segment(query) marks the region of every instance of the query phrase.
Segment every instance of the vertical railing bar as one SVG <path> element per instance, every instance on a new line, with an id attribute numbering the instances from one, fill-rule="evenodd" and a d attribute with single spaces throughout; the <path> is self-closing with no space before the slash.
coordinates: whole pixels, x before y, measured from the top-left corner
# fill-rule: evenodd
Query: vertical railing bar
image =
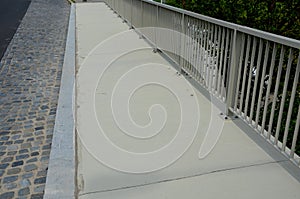
<path id="1" fill-rule="evenodd" d="M 182 18 L 181 20 L 182 15 L 178 13 L 176 14 L 177 16 L 177 24 L 178 22 L 176 29 L 176 34 L 178 34 L 177 39 L 177 55 L 179 55 L 178 60 L 179 67 L 181 64 L 181 58 L 182 60 L 181 55 L 182 55 L 181 52 L 182 47 L 181 46 L 182 30 L 181 31 L 182 25 Z"/>
<path id="2" fill-rule="evenodd" d="M 188 21 L 187 25 L 188 23 L 187 30 L 187 65 L 186 69 L 190 74 L 191 59 L 190 54 L 191 56 L 191 19 L 192 18 L 188 17 Z"/>
<path id="3" fill-rule="evenodd" d="M 280 82 L 282 68 L 284 56 L 285 51 L 285 47 L 282 45 L 281 53 L 280 58 L 278 69 L 276 83 L 275 88 L 274 92 L 275 91 L 273 98 L 272 106 L 271 110 L 271 114 L 269 123 L 268 128 L 268 138 L 270 138 L 273 122 L 274 115 L 276 102 L 277 100 L 278 90 Z M 276 140 L 275 142 L 277 143 Z M 271 76 L 270 77 L 271 79 Z"/>
<path id="4" fill-rule="evenodd" d="M 191 39 L 191 73 L 194 78 L 195 76 L 195 51 L 196 53 L 195 48 L 196 45 L 195 40 L 195 20 L 196 19 L 192 18 L 192 24 Z"/>
<path id="5" fill-rule="evenodd" d="M 118 8 L 119 10 L 119 4 L 120 2 L 119 1 L 115 1 L 115 12 L 117 12 L 117 9 L 119 12 Z"/>
<path id="6" fill-rule="evenodd" d="M 242 38 L 241 49 L 241 53 L 239 59 L 239 66 L 238 66 L 239 68 L 237 82 L 237 86 L 235 95 L 234 106 L 234 111 L 237 111 L 238 97 L 239 96 L 240 82 L 241 76 L 242 66 L 244 54 L 245 34 L 242 33 Z"/>
<path id="7" fill-rule="evenodd" d="M 127 21 L 126 16 L 126 2 L 124 1 L 122 1 L 122 6 L 123 10 L 122 8 L 123 12 L 121 15 L 121 16 L 125 22 Z"/>
<path id="8" fill-rule="evenodd" d="M 115 13 L 118 8 L 119 1 L 118 4 L 116 0 L 114 2 L 115 6 L 114 4 L 115 10 L 114 9 Z"/>
<path id="9" fill-rule="evenodd" d="M 140 3 L 140 11 L 138 11 L 139 10 L 137 7 L 137 13 L 138 12 L 140 12 L 140 28 L 144 27 L 143 26 L 143 2 L 141 1 L 139 1 Z M 138 3 L 137 6 L 138 8 Z"/>
<path id="10" fill-rule="evenodd" d="M 245 58 L 244 63 L 244 70 L 243 75 L 242 88 L 240 100 L 240 105 L 239 109 L 240 111 L 239 110 L 241 117 L 242 115 L 242 109 L 244 100 L 245 88 L 246 77 L 247 73 L 248 61 L 250 49 L 250 45 L 251 39 L 250 35 L 248 35 L 247 40 L 247 45 Z"/>
<path id="11" fill-rule="evenodd" d="M 145 24 L 144 23 L 145 27 L 151 27 L 152 22 L 152 18 L 151 15 L 153 15 L 153 14 L 149 8 L 147 3 L 144 3 L 144 8 L 145 22 L 144 20 Z M 148 37 L 153 40 L 154 39 L 150 37 L 152 37 L 152 31 L 153 30 L 149 29 L 149 34 L 148 32 L 149 36 Z"/>
<path id="12" fill-rule="evenodd" d="M 178 26 L 176 30 L 177 32 L 178 35 L 179 33 L 178 42 L 177 46 L 178 48 L 178 52 L 179 58 L 178 63 L 179 61 L 179 66 L 181 66 L 182 60 L 182 30 L 183 32 L 182 27 L 182 14 L 179 15 L 178 13 L 177 17 L 178 17 L 177 21 L 178 19 L 177 26 Z"/>
<path id="13" fill-rule="evenodd" d="M 124 14 L 123 12 L 124 19 L 126 22 L 126 24 L 128 20 L 129 20 L 127 16 L 127 2 L 125 1 L 123 1 L 123 8 Z"/>
<path id="14" fill-rule="evenodd" d="M 249 121 L 252 122 L 253 115 L 254 109 L 254 105 L 256 97 L 256 92 L 258 80 L 258 78 L 261 66 L 261 61 L 263 45 L 263 41 L 261 38 L 259 44 L 259 49 L 258 58 L 256 64 L 256 73 L 255 77 L 254 86 L 252 94 L 253 95 L 252 98 L 250 110 L 250 116 Z"/>
<path id="15" fill-rule="evenodd" d="M 180 65 L 180 69 L 179 73 L 182 69 L 183 67 L 184 69 L 185 59 L 185 41 L 186 37 L 185 32 L 185 16 L 183 12 L 182 14 L 182 19 L 181 30 L 182 28 L 181 32 L 182 30 L 181 35 L 181 43 L 180 48 L 182 45 L 183 49 L 182 47 L 180 54 L 181 52 L 181 58 L 182 62 L 181 60 L 182 63 Z"/>
<path id="16" fill-rule="evenodd" d="M 185 69 L 188 68 L 189 61 L 189 57 L 188 52 L 189 54 L 189 43 L 188 45 L 189 39 L 189 16 L 186 16 L 185 19 L 185 38 L 186 36 L 185 43 L 185 59 L 186 57 L 184 67 Z"/>
<path id="17" fill-rule="evenodd" d="M 201 30 L 202 28 L 201 35 L 201 59 L 200 66 L 201 70 L 200 77 L 201 75 L 200 80 L 201 84 L 203 84 L 204 80 L 204 75 L 203 77 L 204 69 L 204 62 L 205 46 L 205 37 L 204 33 L 205 29 L 205 21 L 201 21 L 201 28 L 202 26 Z"/>
<path id="18" fill-rule="evenodd" d="M 131 0 L 131 28 L 134 29 L 132 28 L 137 25 L 133 22 L 136 22 L 133 20 L 137 17 L 134 16 L 135 12 L 135 7 L 134 0 Z"/>
<path id="19" fill-rule="evenodd" d="M 212 71 L 212 67 L 211 62 L 213 55 L 211 54 L 213 54 L 212 50 L 213 52 L 213 47 L 212 45 L 214 37 L 214 33 L 213 24 L 209 24 L 210 28 L 209 27 L 211 34 L 210 33 L 209 48 L 208 67 L 209 71 L 208 78 L 208 90 L 211 91 L 211 87 Z"/>
<path id="20" fill-rule="evenodd" d="M 136 21 L 135 27 L 138 28 L 140 27 L 140 23 L 141 17 L 139 14 L 138 4 L 136 0 L 134 0 L 135 4 L 134 2 L 134 7 L 135 9 L 133 19 L 137 20 Z"/>
<path id="21" fill-rule="evenodd" d="M 123 2 L 119 1 L 118 1 L 117 5 L 118 9 L 115 11 L 119 12 L 117 13 L 119 17 L 121 13 L 121 3 Z"/>
<path id="22" fill-rule="evenodd" d="M 217 87 L 218 82 L 219 74 L 218 76 L 219 72 L 219 57 L 220 51 L 221 35 L 221 26 L 219 26 L 218 29 L 218 47 L 216 61 L 216 68 L 215 77 L 215 81 L 214 86 L 215 84 L 214 93 L 216 93 L 218 96 L 218 85 Z"/>
<path id="23" fill-rule="evenodd" d="M 207 22 L 207 33 L 208 33 L 207 35 L 206 50 L 207 48 L 206 53 L 207 51 L 206 56 L 206 68 L 205 66 L 206 70 L 206 87 L 208 91 L 209 89 L 209 72 L 210 74 L 209 66 L 210 50 L 210 43 L 211 35 L 210 24 L 211 23 Z"/>
<path id="24" fill-rule="evenodd" d="M 193 24 L 192 26 L 193 22 L 193 18 L 190 18 L 189 21 L 190 26 L 189 27 L 189 40 L 188 44 L 189 46 L 188 51 L 189 49 L 188 53 L 189 63 L 188 67 L 189 73 L 192 75 L 193 74 L 192 71 L 193 53 L 193 43 L 192 39 L 193 29 L 192 31 Z"/>
<path id="25" fill-rule="evenodd" d="M 193 76 L 193 38 L 192 40 L 193 36 L 193 18 L 190 18 L 190 27 L 189 42 L 189 47 L 190 45 L 189 50 L 189 71 L 191 76 Z"/>
<path id="26" fill-rule="evenodd" d="M 232 115 L 232 110 L 234 102 L 237 85 L 238 67 L 238 61 L 240 57 L 241 54 L 240 49 L 241 43 L 241 39 L 239 35 L 238 30 L 234 29 L 230 41 L 230 61 L 228 64 L 228 70 L 226 78 L 227 78 L 226 83 L 226 94 L 225 98 L 226 102 L 226 106 L 225 115 Z"/>
<path id="27" fill-rule="evenodd" d="M 206 23 L 205 21 L 202 21 L 202 38 L 201 53 L 201 82 L 204 87 L 205 85 L 205 74 L 204 76 L 205 71 L 204 66 L 205 68 L 204 64 L 205 66 L 205 51 L 206 51 L 205 47 L 206 43 L 205 44 L 206 37 L 204 31 L 205 33 Z"/>
<path id="28" fill-rule="evenodd" d="M 204 59 L 205 57 L 204 61 L 205 59 L 204 64 L 204 81 L 205 79 L 204 84 L 205 88 L 209 89 L 208 88 L 208 76 L 207 78 L 208 72 L 207 62 L 208 56 L 209 46 L 208 42 L 209 44 L 209 23 L 207 22 L 205 22 L 205 28 L 206 32 L 205 36 L 206 34 L 205 43 L 205 54 Z"/>
<path id="29" fill-rule="evenodd" d="M 215 24 L 212 24 L 212 31 L 213 33 L 211 43 L 212 47 L 211 54 L 210 68 L 211 72 L 210 83 L 211 87 L 210 88 L 211 92 L 213 92 L 213 82 L 215 67 L 215 53 L 216 49 L 215 44 L 217 35 L 216 26 Z"/>
<path id="30" fill-rule="evenodd" d="M 133 5 L 132 7 L 133 3 L 133 0 L 131 0 L 131 6 L 130 11 L 131 9 L 130 14 L 130 26 L 133 27 L 132 21 L 132 17 Z"/>
<path id="31" fill-rule="evenodd" d="M 183 21 L 184 26 L 183 24 L 183 26 L 184 30 L 183 28 L 183 33 L 182 33 L 184 37 L 183 38 L 183 58 L 184 58 L 183 60 L 182 67 L 184 70 L 187 61 L 187 57 L 186 53 L 187 55 L 186 42 L 187 38 L 186 27 L 187 27 L 186 22 L 186 18 L 188 18 L 184 15 L 182 16 L 184 16 Z"/>
<path id="32" fill-rule="evenodd" d="M 139 1 L 141 2 L 141 28 L 145 27 L 144 26 L 144 10 L 143 8 L 144 4 L 143 6 L 143 1 Z"/>
<path id="33" fill-rule="evenodd" d="M 293 158 L 294 158 L 295 150 L 297 142 L 298 135 L 299 131 L 300 121 L 300 104 L 298 108 L 297 120 L 295 124 L 295 128 L 293 138 L 291 150 L 290 157 Z M 300 160 L 299 163 L 300 165 Z"/>
<path id="34" fill-rule="evenodd" d="M 207 23 L 208 36 L 207 37 L 207 52 L 206 67 L 206 80 L 207 88 L 209 91 L 209 86 L 210 70 L 210 62 L 209 64 L 211 52 L 211 47 L 210 43 L 212 34 L 210 33 L 212 33 L 211 30 L 211 24 L 209 23 Z"/>
<path id="35" fill-rule="evenodd" d="M 135 3 L 135 9 L 136 23 L 137 23 L 136 26 L 138 28 L 142 27 L 141 26 L 141 22 L 142 18 L 141 13 L 141 9 L 140 10 L 139 7 L 141 8 L 141 6 L 140 4 L 142 3 L 138 3 L 140 2 L 136 0 L 134 1 Z"/>
<path id="36" fill-rule="evenodd" d="M 130 5 L 130 7 L 128 11 L 126 12 L 130 12 L 128 14 L 128 20 L 130 23 L 129 24 L 131 28 L 131 21 L 132 23 L 131 19 L 132 15 L 131 17 L 132 9 L 132 4 L 129 4 L 130 1 L 131 3 L 132 1 L 133 0 L 129 0 L 128 4 L 127 5 L 128 8 L 128 5 Z"/>
<path id="37" fill-rule="evenodd" d="M 205 64 L 205 86 L 207 89 L 208 91 L 208 88 L 209 84 L 208 86 L 209 78 L 208 80 L 209 70 L 208 64 L 209 56 L 209 48 L 210 32 L 210 26 L 209 22 L 206 22 L 207 37 L 206 38 L 206 46 L 205 50 L 206 48 L 205 53 L 206 51 L 205 57 L 206 55 Z"/>
<path id="38" fill-rule="evenodd" d="M 121 13 L 125 10 L 121 8 L 123 8 L 123 1 L 120 1 L 119 6 L 119 12 L 120 12 L 119 14 L 120 16 L 124 13 Z"/>
<path id="39" fill-rule="evenodd" d="M 195 78 L 197 74 L 196 65 L 197 63 L 196 59 L 197 61 L 197 37 L 196 39 L 197 35 L 196 33 L 197 31 L 197 19 L 194 19 L 193 24 L 193 73 Z"/>
<path id="40" fill-rule="evenodd" d="M 129 2 L 133 1 L 132 0 L 128 0 L 126 9 L 128 13 L 128 21 L 129 23 L 127 24 L 131 26 L 131 15 L 130 17 L 131 13 L 132 5 L 129 10 L 128 8 Z"/>
<path id="41" fill-rule="evenodd" d="M 120 16 L 124 14 L 121 12 L 124 12 L 124 8 L 123 1 L 120 1 L 119 7 L 120 15 Z"/>
<path id="42" fill-rule="evenodd" d="M 137 1 L 133 0 L 133 7 L 134 7 L 132 15 L 132 21 L 133 19 L 132 23 L 134 26 L 134 27 L 138 28 L 139 27 L 139 23 L 138 22 L 139 18 L 137 14 L 138 13 L 137 10 L 136 2 Z"/>
<path id="43" fill-rule="evenodd" d="M 123 20 L 126 20 L 125 14 L 126 12 L 124 2 L 123 0 L 122 3 L 123 13 L 121 14 L 121 18 L 123 18 Z"/>
<path id="44" fill-rule="evenodd" d="M 278 118 L 276 129 L 275 138 L 275 144 L 277 144 L 280 131 L 280 127 L 281 125 L 283 112 L 285 101 L 287 90 L 287 89 L 289 78 L 291 67 L 293 56 L 293 51 L 291 47 L 290 50 L 288 64 L 287 69 L 285 77 L 284 86 L 282 96 L 280 107 Z"/>
<path id="45" fill-rule="evenodd" d="M 190 54 L 191 58 L 191 73 L 194 78 L 194 65 L 195 61 L 194 60 L 195 56 L 195 52 L 194 47 L 195 49 L 194 41 L 194 37 L 195 29 L 194 31 L 195 26 L 194 22 L 195 20 L 193 17 L 191 20 L 191 36 L 190 34 L 191 39 L 190 37 L 191 43 L 191 56 Z"/>
<path id="46" fill-rule="evenodd" d="M 249 102 L 250 96 L 250 92 L 252 77 L 252 71 L 254 63 L 254 60 L 256 52 L 257 39 L 258 38 L 254 37 L 252 49 L 250 65 L 248 80 L 247 90 L 246 97 L 244 112 L 244 117 L 247 121 L 247 115 Z"/>
<path id="47" fill-rule="evenodd" d="M 150 12 L 148 8 L 147 10 L 147 5 L 148 5 L 147 3 L 143 3 L 143 7 L 144 5 L 143 9 L 145 10 L 143 10 L 145 18 L 144 19 L 144 27 L 151 27 L 149 26 L 150 22 L 149 13 Z M 151 32 L 152 32 L 150 29 L 148 34 L 150 35 L 148 36 L 150 40 L 151 36 Z"/>
<path id="48" fill-rule="evenodd" d="M 193 50 L 193 57 L 194 55 L 193 62 L 193 69 L 194 79 L 197 79 L 197 66 L 198 50 L 198 40 L 197 36 L 198 24 L 198 20 L 196 19 L 194 19 L 194 23 L 192 24 L 194 24 L 193 33 L 193 41 L 194 45 Z"/>
<path id="49" fill-rule="evenodd" d="M 283 142 L 282 150 L 285 151 L 286 144 L 287 140 L 287 138 L 289 131 L 290 122 L 292 114 L 294 101 L 297 87 L 298 83 L 299 74 L 300 68 L 300 55 L 299 53 L 298 60 L 298 65 L 297 63 L 296 71 L 293 84 L 291 96 L 289 106 L 287 117 L 287 119 L 284 133 Z"/>
<path id="50" fill-rule="evenodd" d="M 195 19 L 195 39 L 194 37 L 195 41 L 195 79 L 198 80 L 199 71 L 198 67 L 199 51 L 199 20 L 197 19 Z"/>
<path id="51" fill-rule="evenodd" d="M 127 11 L 126 6 L 127 8 L 127 2 L 125 1 L 123 1 L 123 18 L 126 24 L 128 20 L 127 17 Z"/>
<path id="52" fill-rule="evenodd" d="M 225 29 L 223 26 L 222 30 L 222 31 L 221 35 L 222 33 L 221 49 L 220 62 L 219 71 L 218 84 L 218 88 L 217 93 L 220 98 L 221 93 L 220 91 L 220 87 L 222 87 L 222 76 L 223 56 L 224 43 L 225 39 L 225 31 L 223 31 Z"/>
<path id="53" fill-rule="evenodd" d="M 189 38 L 188 37 L 188 16 L 185 16 L 184 21 L 185 26 L 183 27 L 185 28 L 184 31 L 184 56 L 185 59 L 184 60 L 183 68 L 185 69 L 187 65 L 188 59 L 188 45 L 187 43 Z"/>
<path id="54" fill-rule="evenodd" d="M 269 73 L 269 79 L 267 87 L 267 91 L 266 91 L 264 107 L 263 113 L 263 117 L 261 127 L 262 125 L 261 132 L 262 133 L 264 133 L 265 129 L 266 118 L 268 107 L 268 101 L 270 93 L 272 83 L 271 79 L 273 76 L 274 69 L 275 65 L 277 51 L 277 47 L 276 43 L 274 43 L 273 48 L 272 56 L 271 61 L 271 65 Z M 270 139 L 270 133 L 268 132 L 267 138 Z"/>
<path id="55" fill-rule="evenodd" d="M 203 29 L 203 24 L 201 20 L 199 20 L 199 46 L 198 61 L 198 80 L 201 85 L 202 71 L 202 67 L 201 69 L 202 63 L 202 51 L 203 37 L 202 33 Z"/>
<path id="56" fill-rule="evenodd" d="M 157 31 L 157 27 L 159 27 L 158 22 L 159 24 L 158 20 L 159 21 L 158 17 L 159 15 L 159 6 L 157 5 L 155 6 L 156 10 L 155 8 L 156 12 L 156 16 L 155 21 L 154 31 L 155 41 L 155 50 L 159 49 L 158 48 L 158 39 L 157 36 L 158 38 Z"/>
<path id="57" fill-rule="evenodd" d="M 202 74 L 203 82 L 203 86 L 206 87 L 206 62 L 207 46 L 207 22 L 204 21 L 203 24 L 204 24 L 203 31 L 206 32 L 202 35 L 204 35 L 203 44 L 203 49 L 202 54 L 203 52 L 202 61 Z"/>
<path id="58" fill-rule="evenodd" d="M 221 86 L 222 86 L 221 89 L 221 93 L 222 101 L 226 102 L 225 101 L 225 87 L 226 77 L 227 67 L 228 53 L 229 41 L 230 39 L 229 38 L 231 34 L 230 33 L 229 29 L 225 28 L 227 29 L 226 32 L 226 41 L 225 48 L 223 70 L 223 82 Z"/>
<path id="59" fill-rule="evenodd" d="M 214 92 L 214 79 L 216 79 L 216 58 L 215 60 L 216 49 L 217 33 L 217 25 L 213 25 L 214 31 L 214 37 L 213 44 L 214 48 L 213 46 L 212 62 L 213 63 L 212 66 L 212 70 L 211 85 L 211 92 Z"/>
<path id="60" fill-rule="evenodd" d="M 176 34 L 176 15 L 173 11 L 172 15 L 173 13 L 172 18 L 172 33 L 171 37 L 172 47 L 172 52 L 176 53 L 175 54 L 175 56 L 179 54 L 178 53 L 176 46 L 177 48 L 177 41 L 175 36 Z M 160 20 L 162 20 L 162 17 L 160 17 Z M 176 61 L 176 56 L 175 59 Z M 161 13 L 163 13 L 162 11 Z"/>
<path id="61" fill-rule="evenodd" d="M 268 61 L 270 46 L 270 42 L 268 41 L 267 40 L 265 54 L 264 59 L 262 75 L 261 80 L 259 92 L 258 103 L 257 101 L 257 106 L 256 111 L 257 109 L 255 120 L 255 128 L 259 127 L 258 126 L 259 115 L 260 115 L 261 102 L 263 91 L 263 89 L 265 81 L 265 75 Z"/>
<path id="62" fill-rule="evenodd" d="M 196 71 L 196 66 L 197 62 L 196 64 L 197 52 L 197 45 L 196 32 L 197 24 L 196 26 L 197 21 L 194 17 L 193 24 L 193 35 L 192 39 L 193 43 L 193 66 L 192 64 L 193 68 L 193 77 L 195 78 L 197 74 Z"/>
<path id="63" fill-rule="evenodd" d="M 205 24 L 204 21 L 201 21 L 201 35 L 200 39 L 201 38 L 200 55 L 200 81 L 202 85 L 203 83 L 203 73 L 204 57 L 204 51 L 205 53 L 204 44 L 205 46 L 204 42 L 205 42 L 204 38 L 204 34 L 203 32 L 205 28 Z"/>
<path id="64" fill-rule="evenodd" d="M 205 68 L 204 66 L 205 70 L 205 86 L 208 90 L 208 86 L 209 78 L 208 80 L 209 70 L 208 64 L 209 56 L 209 47 L 210 31 L 210 26 L 209 22 L 206 22 L 206 28 L 207 32 L 206 36 L 206 40 L 205 55 Z"/>
<path id="65" fill-rule="evenodd" d="M 179 32 L 177 29 L 178 25 L 177 22 L 178 24 L 178 17 L 176 12 L 173 12 L 174 16 L 173 14 L 174 18 L 173 23 L 173 36 L 174 42 L 173 49 L 174 47 L 175 56 L 181 55 L 180 54 L 180 52 L 179 48 L 180 44 L 179 43 L 178 36 L 177 36 Z M 177 64 L 180 64 L 179 58 L 177 56 L 176 59 Z"/>
<path id="66" fill-rule="evenodd" d="M 201 48 L 200 44 L 201 40 L 200 35 L 201 27 L 200 29 L 201 23 L 201 21 L 199 20 L 197 20 L 197 45 L 196 60 L 196 70 L 197 70 L 196 74 L 197 72 L 196 76 L 196 80 L 200 80 L 200 57 L 201 57 L 200 55 L 201 51 L 200 53 Z"/>

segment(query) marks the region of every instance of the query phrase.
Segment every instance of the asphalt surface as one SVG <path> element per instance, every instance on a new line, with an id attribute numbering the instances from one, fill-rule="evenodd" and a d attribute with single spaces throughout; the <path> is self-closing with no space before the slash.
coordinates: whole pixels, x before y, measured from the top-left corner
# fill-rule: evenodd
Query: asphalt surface
<path id="1" fill-rule="evenodd" d="M 31 0 L 1 0 L 0 5 L 0 61 L 3 56 L 7 47 L 14 35 L 22 19 L 26 12 Z"/>

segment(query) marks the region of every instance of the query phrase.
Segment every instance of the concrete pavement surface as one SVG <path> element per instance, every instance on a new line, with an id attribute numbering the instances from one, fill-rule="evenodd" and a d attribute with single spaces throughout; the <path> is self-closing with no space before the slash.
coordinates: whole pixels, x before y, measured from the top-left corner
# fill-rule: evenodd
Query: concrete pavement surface
<path id="1" fill-rule="evenodd" d="M 93 199 L 106 198 L 113 199 L 168 198 L 177 199 L 192 198 L 300 198 L 300 183 L 283 167 L 291 162 L 273 149 L 275 155 L 271 155 L 240 127 L 244 121 L 238 120 L 224 120 L 219 116 L 220 111 L 199 89 L 191 88 L 186 79 L 176 71 L 171 63 L 167 61 L 158 53 L 153 53 L 150 45 L 133 30 L 129 30 L 129 26 L 103 3 L 84 3 L 76 5 L 77 56 L 76 99 L 76 127 L 78 135 L 77 145 L 78 167 L 78 195 L 80 199 Z M 188 128 L 199 120 L 199 125 L 192 143 L 177 160 L 168 165 L 163 163 L 179 151 L 175 148 L 165 155 L 158 158 L 151 156 L 160 150 L 168 149 L 181 133 L 176 131 L 185 125 L 181 122 L 186 121 Z M 210 153 L 202 159 L 198 158 L 199 151 L 204 141 L 215 145 Z M 208 131 L 212 134 L 221 129 L 220 136 L 210 140 L 205 139 Z M 188 120 L 179 116 L 185 112 L 181 107 L 190 110 Z M 148 127 L 152 127 L 160 133 L 149 134 Z M 193 115 L 192 107 L 200 112 L 200 120 L 197 114 Z M 193 136 L 188 129 L 183 135 Z M 136 162 L 138 154 L 142 154 L 140 162 Z M 199 103 L 196 107 L 193 103 L 194 99 Z M 134 87 L 133 83 L 139 83 L 139 87 Z M 164 83 L 157 83 L 160 78 Z M 148 83 L 141 83 L 147 79 Z M 160 122 L 166 119 L 165 124 Z M 181 140 L 187 138 L 183 136 Z"/>

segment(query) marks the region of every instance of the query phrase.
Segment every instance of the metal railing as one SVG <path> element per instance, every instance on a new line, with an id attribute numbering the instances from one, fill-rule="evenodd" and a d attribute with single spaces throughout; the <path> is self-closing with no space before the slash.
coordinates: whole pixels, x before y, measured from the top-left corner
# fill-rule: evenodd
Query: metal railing
<path id="1" fill-rule="evenodd" d="M 299 166 L 300 162 L 299 156 L 300 148 L 300 142 L 298 138 L 300 119 L 300 86 L 299 82 L 300 60 L 300 41 L 216 19 L 148 0 L 104 0 L 108 5 L 116 12 L 132 27 L 136 29 L 152 27 L 154 31 L 140 31 L 155 47 L 161 50 L 171 58 L 189 75 L 225 104 L 227 108 L 225 114 L 235 114 L 246 121 L 249 125 L 273 144 Z M 157 28 L 163 28 L 173 31 L 167 36 L 170 38 L 165 38 L 156 31 Z M 164 50 L 165 40 L 173 42 L 170 50 Z M 178 32 L 187 37 L 178 36 Z"/>

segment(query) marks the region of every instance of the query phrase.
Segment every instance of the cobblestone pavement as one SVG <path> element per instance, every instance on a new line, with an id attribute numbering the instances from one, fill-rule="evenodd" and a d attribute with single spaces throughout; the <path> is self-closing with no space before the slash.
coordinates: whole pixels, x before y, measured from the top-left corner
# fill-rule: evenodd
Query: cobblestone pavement
<path id="1" fill-rule="evenodd" d="M 0 199 L 21 198 L 30 198 L 32 199 L 43 198 L 45 184 L 55 118 L 60 83 L 69 13 L 69 6 L 66 0 L 32 0 L 31 4 L 4 56 L 0 63 Z"/>

